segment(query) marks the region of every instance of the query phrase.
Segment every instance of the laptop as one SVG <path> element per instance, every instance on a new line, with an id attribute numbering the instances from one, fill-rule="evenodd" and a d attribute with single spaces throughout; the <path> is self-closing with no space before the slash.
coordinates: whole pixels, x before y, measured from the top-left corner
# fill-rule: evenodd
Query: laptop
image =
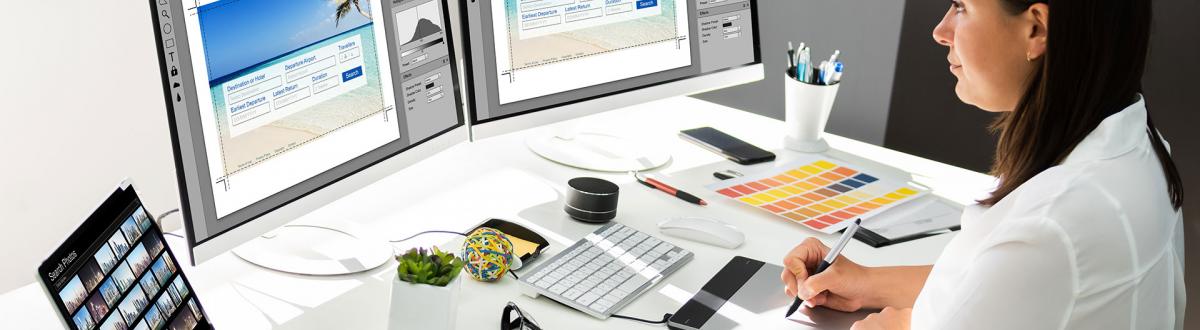
<path id="1" fill-rule="evenodd" d="M 57 247 L 37 269 L 39 280 L 68 329 L 84 330 L 101 329 L 174 330 L 213 329 L 191 285 L 168 246 L 159 227 L 142 204 L 131 184 L 127 181 L 121 184 L 86 220 Z"/>

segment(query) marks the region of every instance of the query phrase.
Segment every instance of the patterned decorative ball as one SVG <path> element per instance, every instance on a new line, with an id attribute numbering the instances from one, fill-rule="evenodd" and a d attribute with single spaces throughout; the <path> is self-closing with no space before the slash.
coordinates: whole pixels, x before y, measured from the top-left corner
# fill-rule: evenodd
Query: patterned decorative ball
<path id="1" fill-rule="evenodd" d="M 494 281 L 500 279 L 510 268 L 512 262 L 515 257 L 513 245 L 506 234 L 492 228 L 482 227 L 470 233 L 464 242 L 461 257 L 465 262 L 464 268 L 471 277 L 480 281 Z"/>

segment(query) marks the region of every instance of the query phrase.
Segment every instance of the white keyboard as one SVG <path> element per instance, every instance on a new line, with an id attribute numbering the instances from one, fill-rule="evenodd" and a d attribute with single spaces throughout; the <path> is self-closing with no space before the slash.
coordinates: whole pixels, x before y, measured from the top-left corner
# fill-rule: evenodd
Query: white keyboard
<path id="1" fill-rule="evenodd" d="M 523 293 L 535 298 L 540 294 L 601 319 L 605 319 L 641 295 L 664 277 L 671 274 L 692 258 L 692 253 L 637 230 L 611 221 L 545 262 L 520 278 Z"/>

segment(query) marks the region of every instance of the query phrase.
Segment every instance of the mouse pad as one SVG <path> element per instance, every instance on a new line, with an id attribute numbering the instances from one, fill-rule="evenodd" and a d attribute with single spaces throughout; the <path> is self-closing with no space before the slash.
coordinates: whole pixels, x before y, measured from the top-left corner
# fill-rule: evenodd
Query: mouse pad
<path id="1" fill-rule="evenodd" d="M 715 330 L 752 329 L 849 329 L 853 323 L 876 311 L 866 310 L 850 313 L 842 312 L 820 307 L 814 308 L 802 307 L 790 317 L 783 316 L 794 298 L 786 295 L 780 282 L 780 277 L 783 267 L 739 256 L 734 258 L 720 271 L 689 301 L 671 318 L 670 329 Z"/>

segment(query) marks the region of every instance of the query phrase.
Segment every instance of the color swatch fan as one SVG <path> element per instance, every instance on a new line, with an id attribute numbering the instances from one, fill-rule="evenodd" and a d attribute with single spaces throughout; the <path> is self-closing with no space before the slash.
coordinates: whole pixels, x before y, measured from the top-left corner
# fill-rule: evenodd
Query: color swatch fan
<path id="1" fill-rule="evenodd" d="M 928 193 L 928 191 L 905 182 L 883 179 L 830 159 L 811 157 L 767 172 L 724 181 L 708 186 L 712 190 L 741 202 L 770 212 L 824 233 L 834 233 L 846 227 L 853 219 L 870 217 L 902 203 L 913 200 Z"/>

